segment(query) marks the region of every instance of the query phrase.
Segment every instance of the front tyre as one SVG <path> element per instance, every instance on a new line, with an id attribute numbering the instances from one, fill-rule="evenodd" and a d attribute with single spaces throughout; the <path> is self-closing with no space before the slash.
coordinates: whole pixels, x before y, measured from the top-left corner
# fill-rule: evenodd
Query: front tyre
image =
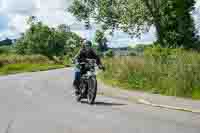
<path id="1" fill-rule="evenodd" d="M 78 94 L 74 94 L 76 95 L 76 101 L 79 102 L 81 101 L 82 97 L 82 91 L 86 86 L 83 80 L 81 80 L 79 85 L 78 86 Z"/>
<path id="2" fill-rule="evenodd" d="M 81 101 L 81 95 L 80 94 L 76 96 L 76 101 L 79 102 Z"/>
<path id="3" fill-rule="evenodd" d="M 92 77 L 94 78 L 90 78 L 88 81 L 88 88 L 87 99 L 89 104 L 94 104 L 95 98 L 96 98 L 97 88 L 97 82 L 96 78 Z"/>

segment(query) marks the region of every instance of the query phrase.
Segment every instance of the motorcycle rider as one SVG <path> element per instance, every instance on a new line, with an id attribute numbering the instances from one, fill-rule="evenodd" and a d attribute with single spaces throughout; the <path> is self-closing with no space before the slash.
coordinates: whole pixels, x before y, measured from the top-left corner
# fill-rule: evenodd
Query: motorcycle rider
<path id="1" fill-rule="evenodd" d="M 99 68 L 104 70 L 104 68 L 101 62 L 100 58 L 93 49 L 92 46 L 92 42 L 87 40 L 85 40 L 82 45 L 82 47 L 78 53 L 75 57 L 73 61 L 75 61 L 79 63 L 82 62 L 86 62 L 86 59 L 95 59 L 97 64 Z M 79 92 L 79 83 L 81 75 L 85 73 L 86 72 L 88 71 L 83 69 L 85 68 L 83 66 L 82 69 L 80 69 L 76 67 L 75 72 L 75 78 L 74 76 L 73 87 L 74 85 L 76 96 Z"/>

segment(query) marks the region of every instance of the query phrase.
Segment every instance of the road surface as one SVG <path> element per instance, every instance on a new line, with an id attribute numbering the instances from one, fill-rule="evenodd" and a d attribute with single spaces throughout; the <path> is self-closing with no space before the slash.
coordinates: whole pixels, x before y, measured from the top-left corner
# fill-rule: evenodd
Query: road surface
<path id="1" fill-rule="evenodd" d="M 0 133 L 200 133 L 200 115 L 192 113 L 156 108 L 130 102 L 123 100 L 106 97 L 97 95 L 96 104 L 92 106 L 85 103 L 77 103 L 73 95 L 72 85 L 73 71 L 69 69 L 59 69 L 50 71 L 31 73 L 13 75 L 0 77 Z"/>

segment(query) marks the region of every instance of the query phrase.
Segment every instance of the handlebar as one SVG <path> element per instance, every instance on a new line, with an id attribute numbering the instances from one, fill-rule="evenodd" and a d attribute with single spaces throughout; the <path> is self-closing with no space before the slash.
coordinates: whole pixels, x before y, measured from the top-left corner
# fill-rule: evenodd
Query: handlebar
<path id="1" fill-rule="evenodd" d="M 94 59 L 85 59 L 84 61 L 80 62 L 76 61 L 78 60 L 73 60 L 73 64 L 75 64 L 84 65 L 89 63 L 90 64 L 95 64 L 96 66 L 96 60 Z M 99 69 L 103 69 L 101 70 L 105 71 L 105 68 L 102 64 L 101 66 L 100 64 Z"/>

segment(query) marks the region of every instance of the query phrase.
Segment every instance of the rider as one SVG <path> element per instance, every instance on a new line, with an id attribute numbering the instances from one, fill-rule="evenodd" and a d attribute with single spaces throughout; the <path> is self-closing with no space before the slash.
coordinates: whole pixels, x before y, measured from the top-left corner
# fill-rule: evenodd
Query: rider
<path id="1" fill-rule="evenodd" d="M 75 57 L 74 60 L 78 62 L 78 63 L 82 62 L 86 62 L 86 59 L 95 59 L 97 64 L 100 69 L 104 69 L 104 68 L 101 62 L 100 58 L 92 48 L 92 42 L 87 40 L 85 40 L 82 45 L 82 47 L 78 53 Z M 75 76 L 73 84 L 75 89 L 75 93 L 78 94 L 78 91 L 79 87 L 78 89 L 79 82 L 81 75 L 83 72 L 82 68 L 81 70 L 78 68 L 76 68 L 75 72 Z"/>

